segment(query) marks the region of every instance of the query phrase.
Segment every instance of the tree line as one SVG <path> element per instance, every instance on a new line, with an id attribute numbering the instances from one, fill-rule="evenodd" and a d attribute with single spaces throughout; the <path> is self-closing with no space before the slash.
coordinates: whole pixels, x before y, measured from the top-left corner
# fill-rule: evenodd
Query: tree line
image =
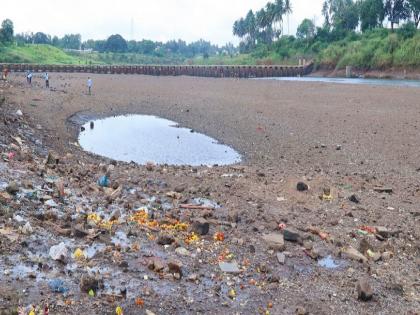
<path id="1" fill-rule="evenodd" d="M 304 19 L 297 29 L 296 37 L 302 40 L 306 40 L 317 37 L 330 42 L 344 38 L 349 32 L 353 32 L 359 29 L 363 32 L 373 29 L 383 27 L 384 21 L 388 21 L 391 25 L 393 31 L 395 24 L 402 24 L 406 22 L 402 27 L 409 32 L 415 32 L 419 25 L 420 21 L 420 0 L 325 0 L 322 9 L 322 14 L 324 18 L 324 22 L 323 26 L 317 28 L 312 20 L 308 19 Z M 263 44 L 270 45 L 274 41 L 279 40 L 282 35 L 282 24 L 286 15 L 292 13 L 292 3 L 288 0 L 276 0 L 273 2 L 268 2 L 265 7 L 255 13 L 251 10 L 243 17 L 234 22 L 233 27 L 233 34 L 237 36 L 241 39 L 240 48 L 240 52 L 247 52 L 251 51 L 259 44 Z"/>
<path id="2" fill-rule="evenodd" d="M 48 44 L 62 49 L 81 50 L 91 50 L 103 53 L 134 53 L 157 56 L 157 57 L 165 55 L 169 53 L 178 55 L 189 58 L 199 55 L 206 57 L 223 54 L 228 55 L 233 55 L 237 53 L 237 49 L 233 44 L 229 43 L 220 47 L 202 39 L 189 43 L 182 40 L 172 40 L 165 42 L 161 42 L 144 39 L 140 41 L 132 40 L 128 41 L 118 34 L 111 35 L 106 40 L 96 40 L 90 39 L 83 42 L 80 34 L 67 34 L 62 37 L 54 36 L 41 32 L 32 33 L 21 33 L 14 35 L 14 31 L 13 22 L 8 19 L 3 21 L 0 31 L 0 44 L 9 44 L 15 41 L 17 45 L 32 44 Z"/>

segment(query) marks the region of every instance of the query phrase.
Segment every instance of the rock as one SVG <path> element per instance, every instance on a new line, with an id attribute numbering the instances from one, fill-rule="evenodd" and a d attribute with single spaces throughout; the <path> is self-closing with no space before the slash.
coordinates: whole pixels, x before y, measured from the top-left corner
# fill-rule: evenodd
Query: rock
<path id="1" fill-rule="evenodd" d="M 393 233 L 388 229 L 386 227 L 378 226 L 374 228 L 376 228 L 376 233 L 384 238 L 388 238 L 392 236 Z"/>
<path id="2" fill-rule="evenodd" d="M 358 295 L 358 299 L 362 301 L 369 301 L 372 299 L 373 295 L 373 290 L 369 283 L 366 279 L 362 279 L 360 280 L 359 280 L 356 287 L 357 289 Z"/>
<path id="3" fill-rule="evenodd" d="M 60 163 L 59 162 L 59 158 L 58 158 L 51 152 L 49 152 L 47 158 L 46 164 L 48 165 L 52 165 Z"/>
<path id="4" fill-rule="evenodd" d="M 277 253 L 276 255 L 278 262 L 282 265 L 286 264 L 285 263 L 286 257 L 284 253 Z"/>
<path id="5" fill-rule="evenodd" d="M 370 244 L 368 240 L 365 238 L 364 238 L 360 240 L 359 245 L 359 251 L 365 256 L 368 251 L 369 250 L 373 251 L 373 247 Z"/>
<path id="6" fill-rule="evenodd" d="M 364 255 L 354 248 L 350 246 L 346 248 L 341 252 L 351 259 L 361 262 L 365 263 L 368 261 L 366 257 Z"/>
<path id="7" fill-rule="evenodd" d="M 182 276 L 182 263 L 180 261 L 174 260 L 172 260 L 168 262 L 168 268 L 170 273 L 175 274 L 180 274 L 178 275 Z"/>
<path id="8" fill-rule="evenodd" d="M 156 272 L 160 272 L 164 269 L 164 265 L 161 260 L 155 257 L 154 257 L 149 261 L 148 268 L 151 270 Z"/>
<path id="9" fill-rule="evenodd" d="M 145 313 L 147 314 L 145 315 L 157 315 L 151 311 L 146 309 Z"/>
<path id="10" fill-rule="evenodd" d="M 386 262 L 387 261 L 388 261 L 393 257 L 393 253 L 391 252 L 384 252 L 383 254 L 382 252 L 381 259 Z"/>
<path id="11" fill-rule="evenodd" d="M 359 204 L 360 202 L 360 198 L 355 194 L 351 195 L 348 199 L 350 199 L 348 200 L 354 203 Z"/>
<path id="12" fill-rule="evenodd" d="M 197 278 L 199 278 L 197 274 L 193 273 L 194 274 L 190 274 L 188 277 L 188 281 L 195 282 L 199 279 Z"/>
<path id="13" fill-rule="evenodd" d="M 309 188 L 309 187 L 306 183 L 302 182 L 298 182 L 297 185 L 297 190 L 301 192 L 307 191 Z"/>
<path id="14" fill-rule="evenodd" d="M 153 171 L 153 170 L 155 166 L 156 165 L 152 162 L 147 162 L 146 165 L 146 169 L 149 171 Z"/>
<path id="15" fill-rule="evenodd" d="M 186 183 L 182 183 L 182 184 L 177 185 L 174 189 L 175 192 L 180 193 L 184 192 L 187 188 L 188 187 Z"/>
<path id="16" fill-rule="evenodd" d="M 26 235 L 28 235 L 32 234 L 34 230 L 33 229 L 30 223 L 29 222 L 25 222 L 27 223 L 22 227 L 22 233 Z"/>
<path id="17" fill-rule="evenodd" d="M 82 238 L 88 235 L 89 233 L 84 229 L 82 224 L 78 224 L 73 227 L 73 234 L 75 237 Z"/>
<path id="18" fill-rule="evenodd" d="M 5 192 L 0 192 L 0 203 L 4 204 L 8 204 L 12 201 L 12 197 L 9 193 Z"/>
<path id="19" fill-rule="evenodd" d="M 301 241 L 301 237 L 299 232 L 295 229 L 291 228 L 287 228 L 283 230 L 283 234 L 284 240 L 292 242 L 297 242 Z"/>
<path id="20" fill-rule="evenodd" d="M 264 241 L 268 244 L 268 247 L 274 250 L 276 250 L 281 251 L 285 249 L 284 240 L 283 234 L 275 233 L 269 233 L 271 234 L 267 234 L 262 237 Z"/>
<path id="21" fill-rule="evenodd" d="M 186 249 L 182 247 L 179 247 L 175 249 L 175 251 L 178 255 L 183 256 L 189 256 L 191 255 L 189 251 Z"/>
<path id="22" fill-rule="evenodd" d="M 60 261 L 65 261 L 68 256 L 68 250 L 64 242 L 62 242 L 59 244 L 51 247 L 49 251 L 49 255 L 53 260 Z"/>
<path id="23" fill-rule="evenodd" d="M 336 150 L 339 151 L 343 148 L 342 147 L 341 145 L 336 145 Z"/>
<path id="24" fill-rule="evenodd" d="M 200 218 L 193 222 L 193 223 L 191 227 L 191 231 L 199 235 L 207 235 L 209 232 L 209 222 L 203 218 Z"/>
<path id="25" fill-rule="evenodd" d="M 238 265 L 236 261 L 231 261 L 233 262 L 219 262 L 219 266 L 222 272 L 227 273 L 231 273 L 236 274 L 240 273 L 240 270 Z"/>
<path id="26" fill-rule="evenodd" d="M 86 293 L 92 290 L 96 292 L 99 288 L 100 286 L 100 282 L 97 278 L 86 275 L 82 275 L 79 286 L 81 291 Z"/>
<path id="27" fill-rule="evenodd" d="M 121 217 L 121 213 L 120 209 L 118 209 L 114 210 L 111 214 L 110 219 L 110 221 L 116 221 Z"/>
<path id="28" fill-rule="evenodd" d="M 382 193 L 386 193 L 391 194 L 393 191 L 393 189 L 389 187 L 375 187 L 373 190 L 376 192 Z"/>
<path id="29" fill-rule="evenodd" d="M 10 182 L 6 188 L 6 192 L 7 192 L 12 195 L 16 195 L 19 191 L 19 187 L 17 183 L 15 181 L 11 181 L 13 182 Z"/>
<path id="30" fill-rule="evenodd" d="M 308 315 L 309 313 L 304 307 L 300 306 L 298 306 L 295 311 L 295 315 Z"/>
<path id="31" fill-rule="evenodd" d="M 20 117 L 23 116 L 23 113 L 20 109 L 16 111 L 16 115 Z"/>
<path id="32" fill-rule="evenodd" d="M 175 241 L 174 237 L 173 237 L 170 235 L 165 234 L 161 234 L 158 238 L 157 240 L 157 244 L 162 245 L 170 245 L 174 243 Z"/>

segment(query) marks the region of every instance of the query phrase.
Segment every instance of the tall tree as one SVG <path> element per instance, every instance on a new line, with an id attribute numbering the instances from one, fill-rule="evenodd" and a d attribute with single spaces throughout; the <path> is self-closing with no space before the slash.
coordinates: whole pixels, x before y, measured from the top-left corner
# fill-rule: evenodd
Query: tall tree
<path id="1" fill-rule="evenodd" d="M 0 32 L 0 42 L 7 43 L 9 43 L 13 41 L 14 30 L 14 26 L 12 21 L 9 19 L 7 19 L 2 22 Z"/>
<path id="2" fill-rule="evenodd" d="M 107 39 L 106 44 L 106 50 L 112 52 L 126 52 L 128 48 L 127 42 L 126 41 L 121 35 L 117 34 L 113 35 L 112 35 Z"/>
<path id="3" fill-rule="evenodd" d="M 41 32 L 37 32 L 33 37 L 33 43 L 36 44 L 49 44 L 51 43 L 51 39 L 50 36 L 46 34 Z"/>
<path id="4" fill-rule="evenodd" d="M 400 23 L 400 20 L 404 20 L 408 18 L 410 14 L 406 0 L 385 0 L 385 16 L 387 17 L 391 24 L 391 29 L 394 30 L 394 25 Z"/>
<path id="5" fill-rule="evenodd" d="M 315 35 L 315 26 L 313 22 L 309 19 L 304 19 L 300 25 L 298 26 L 297 31 L 296 37 L 300 39 L 303 39 L 308 40 L 314 37 Z"/>
<path id="6" fill-rule="evenodd" d="M 357 4 L 352 0 L 325 0 L 323 6 L 322 13 L 325 19 L 325 26 L 328 27 L 333 26 L 334 30 L 339 30 L 350 31 L 355 30 L 359 23 L 359 13 Z"/>
<path id="7" fill-rule="evenodd" d="M 416 29 L 419 25 L 420 21 L 420 0 L 408 0 L 408 8 L 411 13 Z"/>
<path id="8" fill-rule="evenodd" d="M 375 28 L 381 26 L 384 20 L 385 11 L 384 10 L 384 5 L 382 0 L 359 0 L 359 7 L 361 26 L 362 31 Z"/>
<path id="9" fill-rule="evenodd" d="M 246 34 L 245 20 L 242 18 L 240 18 L 240 19 L 234 22 L 233 29 L 233 34 L 241 38 L 243 38 L 247 33 Z"/>
<path id="10" fill-rule="evenodd" d="M 245 24 L 246 34 L 248 34 L 249 38 L 249 40 L 254 46 L 257 35 L 257 25 L 255 16 L 252 10 L 250 10 L 247 14 L 245 20 Z"/>

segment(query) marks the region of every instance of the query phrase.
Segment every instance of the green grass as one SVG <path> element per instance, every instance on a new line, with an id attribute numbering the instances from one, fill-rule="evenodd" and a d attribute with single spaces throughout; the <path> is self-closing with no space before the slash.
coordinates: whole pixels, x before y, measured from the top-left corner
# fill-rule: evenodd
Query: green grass
<path id="1" fill-rule="evenodd" d="M 319 67 L 330 69 L 342 69 L 348 66 L 366 70 L 372 69 L 383 70 L 391 67 L 420 68 L 420 31 L 415 31 L 409 36 L 399 31 L 393 33 L 385 29 L 378 29 L 362 34 L 349 34 L 346 38 L 330 43 L 320 39 L 315 39 L 310 41 L 300 40 L 286 36 L 271 45 L 259 45 L 249 53 L 232 56 L 211 56 L 207 58 L 200 56 L 189 58 L 179 55 L 167 53 L 158 55 L 146 55 L 130 53 L 89 53 L 69 52 L 47 45 L 0 46 L 0 62 L 11 63 L 65 64 L 73 65 L 98 64 L 116 65 L 121 64 L 183 64 L 206 65 L 216 65 L 297 64 L 299 58 L 313 59 Z"/>
<path id="2" fill-rule="evenodd" d="M 62 50 L 48 45 L 32 45 L 16 46 L 0 46 L 0 62 L 9 63 L 28 63 L 51 64 L 79 64 L 81 61 L 81 59 L 67 54 Z"/>

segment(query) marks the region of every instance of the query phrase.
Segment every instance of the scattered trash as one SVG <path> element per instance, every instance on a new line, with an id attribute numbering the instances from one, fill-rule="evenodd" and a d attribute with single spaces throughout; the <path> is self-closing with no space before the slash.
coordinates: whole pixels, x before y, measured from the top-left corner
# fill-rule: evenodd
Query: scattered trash
<path id="1" fill-rule="evenodd" d="M 333 259 L 331 255 L 328 256 L 323 258 L 319 260 L 318 261 L 318 265 L 325 268 L 330 269 L 335 269 L 339 267 L 340 265 L 336 263 L 334 259 Z"/>
<path id="2" fill-rule="evenodd" d="M 98 181 L 98 185 L 102 187 L 110 187 L 110 181 L 108 176 L 106 175 L 104 175 L 100 177 Z"/>
<path id="3" fill-rule="evenodd" d="M 323 194 L 321 198 L 324 201 L 332 201 L 333 199 L 333 197 L 332 197 L 330 188 L 324 188 L 323 190 Z"/>
<path id="4" fill-rule="evenodd" d="M 55 293 L 59 293 L 63 294 L 68 292 L 69 290 L 65 285 L 64 281 L 63 281 L 59 279 L 53 279 L 55 280 L 50 280 L 48 283 L 50 290 Z"/>
<path id="5" fill-rule="evenodd" d="M 49 251 L 49 256 L 54 260 L 60 261 L 64 261 L 68 256 L 68 250 L 64 242 L 62 242 L 59 244 L 51 247 Z"/>
<path id="6" fill-rule="evenodd" d="M 117 308 L 115 310 L 115 314 L 119 315 L 123 315 L 123 311 L 121 306 L 117 306 Z"/>

